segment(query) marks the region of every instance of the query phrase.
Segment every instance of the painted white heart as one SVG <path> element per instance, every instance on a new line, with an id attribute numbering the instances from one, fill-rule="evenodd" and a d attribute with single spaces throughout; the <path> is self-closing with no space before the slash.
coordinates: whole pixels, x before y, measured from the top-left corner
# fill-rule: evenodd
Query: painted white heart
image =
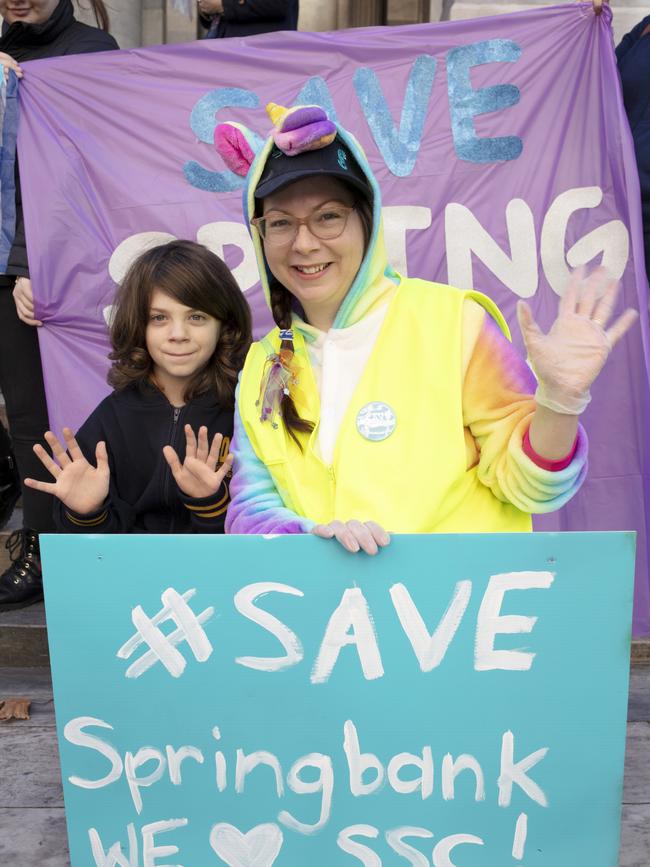
<path id="1" fill-rule="evenodd" d="M 281 829 L 275 824 L 269 823 L 256 826 L 244 834 L 237 828 L 227 823 L 218 823 L 212 829 L 210 836 L 210 844 L 217 855 L 230 867 L 271 867 L 275 861 L 283 845 L 283 835 Z"/>

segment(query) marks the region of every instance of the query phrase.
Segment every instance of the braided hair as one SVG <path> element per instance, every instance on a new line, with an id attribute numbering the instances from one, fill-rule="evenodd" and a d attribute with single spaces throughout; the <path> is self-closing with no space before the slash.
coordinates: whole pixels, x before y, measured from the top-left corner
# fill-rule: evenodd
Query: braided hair
<path id="1" fill-rule="evenodd" d="M 286 331 L 291 333 L 292 315 L 291 307 L 292 297 L 288 291 L 273 275 L 270 281 L 270 290 L 271 310 L 274 321 L 280 330 L 285 332 L 285 336 L 281 342 L 280 353 L 287 351 L 293 355 L 294 351 L 293 338 L 286 336 Z M 282 418 L 288 433 L 301 450 L 302 446 L 297 436 L 298 432 L 305 433 L 311 433 L 314 427 L 314 422 L 301 418 L 291 396 L 286 390 L 281 399 L 280 408 Z"/>

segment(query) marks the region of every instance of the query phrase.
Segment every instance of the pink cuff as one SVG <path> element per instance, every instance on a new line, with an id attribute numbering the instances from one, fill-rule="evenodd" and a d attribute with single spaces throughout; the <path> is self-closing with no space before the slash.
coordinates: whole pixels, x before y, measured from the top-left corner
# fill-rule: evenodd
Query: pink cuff
<path id="1" fill-rule="evenodd" d="M 539 467 L 548 471 L 555 472 L 563 470 L 570 465 L 575 455 L 578 444 L 578 434 L 568 455 L 564 458 L 557 460 L 549 460 L 542 457 L 536 453 L 531 444 L 528 429 L 525 434 L 522 441 L 522 448 L 524 453 Z"/>

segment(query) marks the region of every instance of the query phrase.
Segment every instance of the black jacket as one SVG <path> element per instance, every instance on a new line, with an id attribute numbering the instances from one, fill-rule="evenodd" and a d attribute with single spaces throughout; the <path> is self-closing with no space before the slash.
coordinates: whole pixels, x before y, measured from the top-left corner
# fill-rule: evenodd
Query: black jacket
<path id="1" fill-rule="evenodd" d="M 114 49 L 119 47 L 112 36 L 98 28 L 76 21 L 71 0 L 61 0 L 49 20 L 40 25 L 26 24 L 19 21 L 9 25 L 3 23 L 0 41 L 0 51 L 8 54 L 20 63 L 27 61 L 68 55 L 90 53 Z M 15 234 L 6 269 L 6 275 L 29 276 L 29 272 L 18 167 L 16 162 L 16 225 Z M 13 285 L 13 281 L 5 280 L 0 285 Z"/>
<path id="2" fill-rule="evenodd" d="M 202 23 L 208 30 L 206 38 L 221 38 L 250 36 L 268 32 L 286 30 L 296 30 L 298 26 L 299 0 L 223 0 L 224 12 L 213 19 L 206 16 L 199 16 Z"/>
<path id="3" fill-rule="evenodd" d="M 214 496 L 199 500 L 186 497 L 177 486 L 162 451 L 164 445 L 173 445 L 182 463 L 185 455 L 184 424 L 190 424 L 196 434 L 200 425 L 207 425 L 210 443 L 217 432 L 223 434 L 222 457 L 228 453 L 233 430 L 233 408 L 223 408 L 208 393 L 194 399 L 180 409 L 173 407 L 158 389 L 146 384 L 112 393 L 100 403 L 77 433 L 77 440 L 86 458 L 95 466 L 95 447 L 100 440 L 106 442 L 111 474 L 109 497 L 100 510 L 92 515 L 77 515 L 71 512 L 57 499 L 54 505 L 55 524 L 65 532 L 97 533 L 223 533 L 225 515 L 229 498 L 228 484 L 225 480 Z"/>

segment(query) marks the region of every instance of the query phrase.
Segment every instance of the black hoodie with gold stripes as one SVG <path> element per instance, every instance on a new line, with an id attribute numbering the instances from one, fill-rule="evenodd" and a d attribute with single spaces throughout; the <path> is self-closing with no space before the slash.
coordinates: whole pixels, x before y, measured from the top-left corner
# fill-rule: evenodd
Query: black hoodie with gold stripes
<path id="1" fill-rule="evenodd" d="M 146 384 L 115 391 L 102 401 L 78 431 L 76 438 L 85 457 L 95 466 L 95 447 L 102 439 L 106 443 L 111 474 L 109 497 L 98 511 L 89 515 L 79 515 L 69 510 L 57 499 L 54 505 L 54 517 L 58 528 L 64 532 L 91 533 L 223 533 L 226 510 L 229 501 L 228 476 L 214 495 L 200 500 L 188 497 L 178 488 L 163 454 L 164 445 L 172 445 L 182 462 L 185 456 L 185 425 L 189 424 L 196 434 L 201 425 L 207 426 L 209 443 L 218 432 L 223 436 L 220 461 L 228 454 L 233 428 L 233 409 L 216 403 L 214 397 L 207 393 L 193 399 L 182 407 L 173 407 L 161 391 Z"/>

